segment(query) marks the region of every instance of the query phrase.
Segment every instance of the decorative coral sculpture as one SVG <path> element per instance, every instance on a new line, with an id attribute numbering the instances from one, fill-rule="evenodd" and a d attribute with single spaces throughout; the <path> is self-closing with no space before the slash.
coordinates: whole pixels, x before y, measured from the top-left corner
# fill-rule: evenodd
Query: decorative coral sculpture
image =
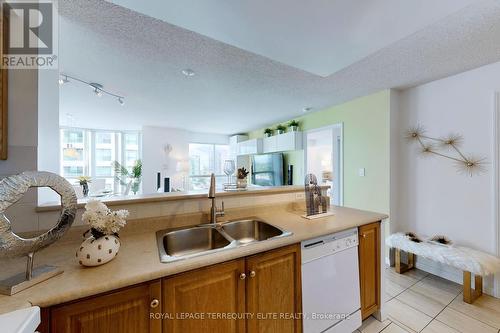
<path id="1" fill-rule="evenodd" d="M 474 174 L 481 174 L 484 170 L 485 158 L 480 158 L 473 156 L 465 156 L 459 148 L 463 141 L 463 137 L 461 135 L 453 133 L 446 137 L 440 138 L 432 137 L 425 135 L 426 131 L 420 124 L 418 126 L 410 128 L 407 132 L 406 139 L 411 142 L 416 142 L 419 144 L 421 153 L 425 155 L 436 155 L 448 159 L 453 160 L 455 163 L 459 172 L 465 173 L 471 176 Z M 440 148 L 454 151 L 457 157 L 437 151 Z"/>

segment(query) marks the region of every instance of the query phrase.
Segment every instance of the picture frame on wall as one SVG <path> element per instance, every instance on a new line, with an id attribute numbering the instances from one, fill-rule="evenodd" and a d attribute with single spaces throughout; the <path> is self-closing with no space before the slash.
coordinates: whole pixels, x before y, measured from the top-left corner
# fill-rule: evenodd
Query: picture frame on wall
<path id="1" fill-rule="evenodd" d="M 8 153 L 8 71 L 6 68 L 0 67 L 0 160 L 6 160 L 8 156 L 7 151 Z M 0 16 L 0 55 L 3 58 L 4 51 L 6 48 L 8 40 L 8 23 L 3 13 Z"/>

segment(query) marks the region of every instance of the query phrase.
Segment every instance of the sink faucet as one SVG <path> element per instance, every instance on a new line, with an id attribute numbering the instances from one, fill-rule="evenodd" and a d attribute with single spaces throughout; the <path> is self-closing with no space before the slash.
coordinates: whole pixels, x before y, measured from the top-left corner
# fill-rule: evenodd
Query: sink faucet
<path id="1" fill-rule="evenodd" d="M 217 222 L 217 217 L 220 216 L 224 216 L 225 212 L 224 211 L 224 203 L 222 200 L 222 205 L 221 209 L 218 209 L 216 205 L 216 190 L 215 179 L 215 175 L 213 172 L 211 175 L 209 192 L 208 194 L 208 198 L 211 199 L 211 203 L 210 218 L 209 223 L 212 224 L 216 224 Z"/>

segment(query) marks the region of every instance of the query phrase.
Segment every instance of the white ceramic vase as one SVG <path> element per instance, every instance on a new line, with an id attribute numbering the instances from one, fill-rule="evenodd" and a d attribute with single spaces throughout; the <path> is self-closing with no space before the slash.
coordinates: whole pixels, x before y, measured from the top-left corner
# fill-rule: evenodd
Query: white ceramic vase
<path id="1" fill-rule="evenodd" d="M 120 241 L 118 237 L 111 235 L 106 235 L 96 239 L 92 235 L 84 241 L 76 252 L 76 256 L 78 260 L 80 265 L 85 266 L 97 266 L 102 265 L 112 260 L 117 255 L 120 248 Z"/>

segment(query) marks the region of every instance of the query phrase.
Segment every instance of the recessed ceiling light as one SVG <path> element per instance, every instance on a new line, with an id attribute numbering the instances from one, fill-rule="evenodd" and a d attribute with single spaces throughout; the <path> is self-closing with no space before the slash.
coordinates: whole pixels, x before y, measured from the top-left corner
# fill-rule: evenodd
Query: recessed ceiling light
<path id="1" fill-rule="evenodd" d="M 187 68 L 189 69 L 183 69 L 182 71 L 183 75 L 185 75 L 187 77 L 192 77 L 196 74 L 195 73 L 192 69 Z"/>
<path id="2" fill-rule="evenodd" d="M 312 107 L 305 107 L 301 110 L 305 113 L 310 112 L 312 109 Z"/>

